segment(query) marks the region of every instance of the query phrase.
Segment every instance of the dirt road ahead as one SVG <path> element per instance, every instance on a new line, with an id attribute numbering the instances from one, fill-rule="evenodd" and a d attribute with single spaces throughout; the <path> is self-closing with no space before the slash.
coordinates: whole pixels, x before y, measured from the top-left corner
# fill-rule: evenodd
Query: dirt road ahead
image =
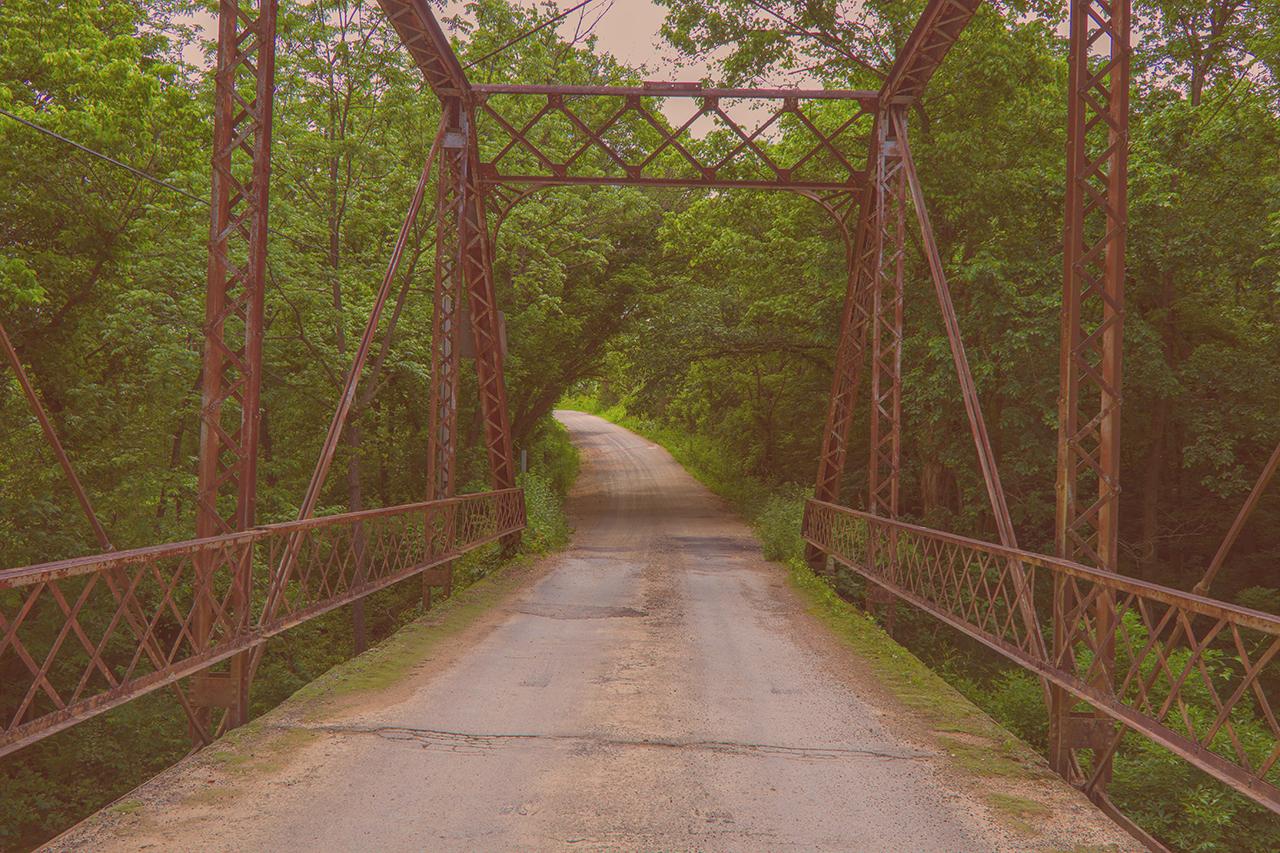
<path id="1" fill-rule="evenodd" d="M 1044 849 L 1132 843 L 1072 792 L 1041 777 L 1031 793 L 1052 799 L 1052 817 L 1029 806 L 995 809 L 980 777 L 953 766 L 936 741 L 803 606 L 781 567 L 764 561 L 749 529 L 655 444 L 597 418 L 566 411 L 558 414 L 583 452 L 583 469 L 569 506 L 576 531 L 571 547 L 530 571 L 529 579 L 400 685 L 323 716 L 283 713 L 260 736 L 277 738 L 269 760 L 248 760 L 244 772 L 196 757 L 145 786 L 113 812 L 87 822 L 58 843 L 110 849 L 325 850 L 659 849 L 960 851 Z"/>

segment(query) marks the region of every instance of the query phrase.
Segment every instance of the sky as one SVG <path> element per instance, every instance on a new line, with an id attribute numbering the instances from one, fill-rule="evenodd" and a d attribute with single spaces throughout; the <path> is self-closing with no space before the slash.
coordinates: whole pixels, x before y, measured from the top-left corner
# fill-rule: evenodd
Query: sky
<path id="1" fill-rule="evenodd" d="M 569 15 L 556 29 L 566 39 L 572 38 L 584 15 L 588 24 L 604 12 L 592 32 L 598 39 L 596 49 L 610 54 L 626 64 L 634 66 L 645 66 L 649 71 L 645 79 L 692 81 L 701 80 L 707 73 L 706 65 L 699 63 L 680 68 L 674 67 L 675 52 L 660 38 L 659 31 L 667 11 L 649 0 L 594 0 L 582 10 Z M 579 0 L 554 0 L 558 9 L 571 9 Z M 520 6 L 543 8 L 543 4 L 527 0 L 518 0 Z"/>
<path id="2" fill-rule="evenodd" d="M 649 0 L 593 0 L 582 10 L 569 15 L 557 27 L 559 34 L 566 39 L 572 38 L 585 13 L 587 23 L 593 21 L 604 11 L 591 33 L 598 38 L 597 49 L 611 54 L 628 65 L 643 66 L 650 70 L 645 79 L 695 81 L 707 76 L 707 69 L 704 63 L 693 63 L 680 68 L 675 67 L 675 53 L 660 39 L 659 32 L 666 11 Z M 192 18 L 208 39 L 216 38 L 216 20 L 213 15 L 201 12 Z M 204 64 L 200 49 L 194 46 L 185 57 L 194 64 Z M 444 15 L 454 15 L 464 4 L 464 0 L 450 0 Z M 545 3 L 534 0 L 515 0 L 519 5 L 545 9 Z M 558 9 L 569 9 L 580 0 L 553 0 Z M 293 3 L 307 0 L 288 0 Z"/>

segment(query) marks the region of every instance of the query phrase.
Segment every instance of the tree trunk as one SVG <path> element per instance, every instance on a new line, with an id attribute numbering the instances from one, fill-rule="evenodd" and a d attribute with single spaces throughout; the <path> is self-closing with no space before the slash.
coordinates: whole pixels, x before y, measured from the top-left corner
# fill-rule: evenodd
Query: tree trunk
<path id="1" fill-rule="evenodd" d="M 1151 418 L 1151 439 L 1145 462 L 1141 500 L 1141 535 L 1138 563 L 1144 577 L 1169 585 L 1173 581 L 1167 577 L 1153 577 L 1159 554 L 1158 544 L 1161 532 L 1159 512 L 1166 467 L 1166 446 L 1173 401 L 1169 396 L 1162 396 L 1154 402 Z M 1173 273 L 1167 270 L 1162 276 L 1160 295 L 1157 307 L 1162 315 L 1162 356 L 1169 369 L 1175 369 L 1180 359 L 1176 320 L 1174 313 L 1175 283 Z"/>

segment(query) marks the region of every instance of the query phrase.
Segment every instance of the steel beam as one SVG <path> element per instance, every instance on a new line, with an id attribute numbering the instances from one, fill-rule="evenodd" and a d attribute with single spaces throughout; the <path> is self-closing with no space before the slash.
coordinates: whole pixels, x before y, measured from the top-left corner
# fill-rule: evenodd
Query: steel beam
<path id="1" fill-rule="evenodd" d="M 901 368 L 904 302 L 903 296 L 906 184 L 901 153 L 892 120 L 883 115 L 878 124 L 878 149 L 876 153 L 874 239 L 876 263 L 872 285 L 870 320 L 872 344 L 871 363 L 871 413 L 868 512 L 896 519 L 899 509 L 901 456 Z"/>
<path id="2" fill-rule="evenodd" d="M 433 92 L 442 100 L 467 96 L 470 92 L 470 86 L 462 67 L 427 0 L 378 0 L 388 19 Z"/>
<path id="3" fill-rule="evenodd" d="M 427 189 L 439 146 L 441 134 L 437 134 L 430 149 L 390 256 L 389 261 L 354 358 L 345 378 L 344 387 L 307 489 L 298 512 L 298 521 L 312 517 L 325 482 L 347 419 L 355 402 L 358 386 L 395 279 Z M 386 332 L 387 340 L 394 332 L 394 313 Z"/>
<path id="4" fill-rule="evenodd" d="M 1209 588 L 1225 562 L 1226 558 L 1247 521 L 1253 512 L 1280 464 L 1280 444 L 1278 444 L 1265 465 L 1249 495 L 1236 516 L 1226 535 L 1215 553 L 1207 570 L 1201 581 L 1196 584 L 1192 591 L 1199 595 L 1208 595 Z"/>
<path id="5" fill-rule="evenodd" d="M 932 76 L 981 4 L 981 0 L 930 0 L 902 49 L 898 53 L 879 94 L 881 103 L 910 103 L 920 97 Z"/>
<path id="6" fill-rule="evenodd" d="M 842 312 L 828 412 L 823 434 L 815 492 L 815 499 L 839 504 L 840 487 L 847 455 L 848 436 L 853 420 L 869 323 L 869 299 L 876 262 L 875 221 L 875 192 L 872 186 L 861 194 L 857 227 L 852 239 L 846 238 L 846 260 L 848 279 Z"/>
<path id="7" fill-rule="evenodd" d="M 1120 423 L 1124 297 L 1130 35 L 1130 0 L 1072 0 L 1070 8 L 1067 132 L 1067 180 L 1064 231 L 1064 289 L 1061 334 L 1059 426 L 1055 547 L 1058 556 L 1114 573 L 1118 568 L 1120 471 Z M 1116 618 L 1114 596 L 1104 592 L 1093 601 L 1091 648 L 1095 661 L 1093 680 L 1109 689 L 1115 653 Z M 1050 762 L 1069 779 L 1075 772 L 1069 724 L 1074 700 L 1059 689 L 1051 702 Z M 1060 662 L 1074 654 L 1072 637 L 1062 635 L 1063 615 L 1078 606 L 1073 590 L 1059 583 L 1055 597 L 1055 657 Z M 1110 773 L 1110 760 L 1100 762 L 1088 780 L 1078 779 L 1091 795 L 1103 796 Z"/>
<path id="8" fill-rule="evenodd" d="M 871 90 L 776 88 L 739 88 L 707 87 L 695 82 L 658 82 L 648 81 L 639 86 L 575 85 L 474 84 L 471 88 L 479 97 L 503 94 L 553 96 L 631 97 L 766 100 L 787 100 L 857 101 L 869 110 L 875 110 L 880 94 Z"/>
<path id="9" fill-rule="evenodd" d="M 466 170 L 463 179 L 466 184 L 460 222 L 460 234 L 462 271 L 467 290 L 480 405 L 492 488 L 500 490 L 514 487 L 516 475 L 503 372 L 504 360 L 498 309 L 491 260 L 491 250 L 484 192 L 478 180 L 479 151 L 473 124 L 468 143 Z"/>
<path id="10" fill-rule="evenodd" d="M 0 344 L 33 413 L 41 427 L 46 440 L 54 454 L 93 532 L 99 546 L 104 551 L 112 550 L 111 542 L 93 507 L 87 491 L 80 480 L 27 373 L 3 325 L 0 320 Z"/>
<path id="11" fill-rule="evenodd" d="M 257 453 L 259 436 L 264 284 L 266 257 L 276 19 L 276 0 L 262 0 L 258 3 L 221 0 L 215 77 L 211 220 L 205 318 L 196 532 L 200 538 L 249 529 L 255 522 Z M 248 668 L 243 654 L 231 662 L 238 689 L 227 719 L 233 724 L 245 721 L 248 699 Z M 248 620 L 251 563 L 247 557 L 234 576 L 238 618 Z M 210 604 L 196 613 L 195 632 L 198 643 L 208 644 L 214 620 Z M 207 589 L 212 581 L 209 564 L 197 566 L 197 584 Z M 222 506 L 224 498 L 233 502 L 229 512 Z"/>
<path id="12" fill-rule="evenodd" d="M 954 366 L 981 471 L 1001 544 L 1009 548 L 1018 548 L 1017 539 L 994 452 L 988 433 L 977 390 L 964 345 L 956 312 L 911 151 L 905 117 L 900 113 L 894 113 L 893 120 L 922 242 L 951 351 Z M 1029 642 L 1039 654 L 1045 654 L 1045 644 L 1040 633 L 1029 584 L 1021 565 L 1010 563 L 1009 570 L 1017 595 L 1017 606 L 1028 632 Z"/>
<path id="13" fill-rule="evenodd" d="M 459 330 L 463 282 L 463 228 L 468 184 L 470 116 L 459 97 L 444 101 L 443 127 L 436 200 L 437 232 L 434 278 L 431 380 L 428 441 L 427 500 L 432 501 L 452 497 L 456 488 L 455 468 L 457 455 L 457 400 L 459 385 Z"/>
<path id="14" fill-rule="evenodd" d="M 476 117 L 490 129 L 485 135 L 491 146 L 479 163 L 479 175 L 487 185 L 628 185 L 772 188 L 810 191 L 861 191 L 866 183 L 866 169 L 848 151 L 861 149 L 876 100 L 874 92 L 773 89 L 703 89 L 695 84 L 647 85 L 643 87 L 583 86 L 475 86 Z M 805 112 L 805 106 L 830 94 L 828 101 L 857 105 L 834 120 Z M 700 122 L 710 122 L 725 133 L 726 146 L 708 147 L 692 136 L 692 128 Z M 659 106 L 671 99 L 692 100 L 696 107 L 683 123 L 671 124 Z M 784 149 L 769 145 L 768 136 L 784 126 L 791 129 L 791 145 Z M 748 113 L 740 109 L 745 100 L 757 108 Z"/>

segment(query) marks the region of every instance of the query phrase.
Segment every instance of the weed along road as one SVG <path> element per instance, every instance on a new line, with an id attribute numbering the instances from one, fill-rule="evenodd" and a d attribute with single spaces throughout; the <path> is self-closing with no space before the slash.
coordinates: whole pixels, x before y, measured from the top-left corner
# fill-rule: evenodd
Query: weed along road
<path id="1" fill-rule="evenodd" d="M 569 506 L 576 532 L 567 550 L 478 585 L 368 655 L 334 671 L 252 726 L 188 759 L 54 842 L 54 849 L 325 850 L 650 849 L 687 850 L 930 850 L 1135 849 L 1130 839 L 930 675 L 905 696 L 878 676 L 865 642 L 896 654 L 887 638 L 856 641 L 829 626 L 811 589 L 792 584 L 788 568 L 765 561 L 750 529 L 657 445 L 592 415 L 560 412 L 584 458 Z"/>

